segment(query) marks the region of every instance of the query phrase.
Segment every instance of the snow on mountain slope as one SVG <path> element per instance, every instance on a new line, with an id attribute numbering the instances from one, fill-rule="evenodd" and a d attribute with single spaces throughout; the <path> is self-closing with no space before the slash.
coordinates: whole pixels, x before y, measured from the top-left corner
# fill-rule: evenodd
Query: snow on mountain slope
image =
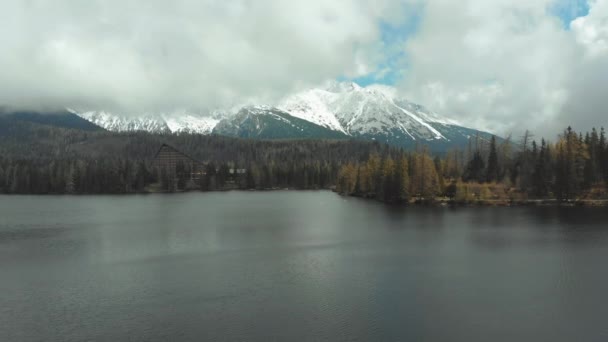
<path id="1" fill-rule="evenodd" d="M 157 116 L 141 116 L 135 117 L 118 115 L 103 111 L 98 111 L 80 112 L 72 110 L 68 110 L 71 112 L 101 127 L 110 131 L 120 132 L 137 131 L 162 132 L 169 132 L 170 130 L 168 126 L 164 120 Z"/>
<path id="2" fill-rule="evenodd" d="M 79 112 L 74 113 L 108 130 L 116 131 L 187 132 L 206 134 L 215 133 L 245 137 L 288 138 L 291 133 L 295 137 L 349 137 L 379 141 L 402 147 L 409 147 L 419 144 L 439 146 L 442 150 L 453 146 L 465 146 L 470 136 L 478 134 L 489 136 L 490 134 L 462 126 L 456 121 L 442 116 L 399 96 L 398 91 L 393 87 L 381 85 L 362 87 L 352 82 L 330 82 L 322 87 L 310 89 L 286 96 L 273 106 L 257 105 L 239 106 L 197 114 L 184 110 L 168 113 L 133 115 L 122 116 L 103 111 Z"/>
<path id="3" fill-rule="evenodd" d="M 337 94 L 321 89 L 312 89 L 310 90 L 287 97 L 281 101 L 277 107 L 295 117 L 297 117 L 327 128 L 345 133 L 346 132 L 329 106 L 337 97 Z"/>
<path id="4" fill-rule="evenodd" d="M 213 130 L 220 120 L 218 118 L 206 116 L 197 116 L 183 112 L 181 115 L 164 115 L 162 116 L 170 131 L 173 132 L 184 132 L 206 134 L 210 134 Z"/>
<path id="5" fill-rule="evenodd" d="M 347 138 L 346 134 L 321 126 L 317 125 L 309 121 L 298 118 L 277 108 L 266 106 L 248 106 L 241 109 L 237 114 L 221 120 L 216 126 L 212 133 L 230 136 L 249 138 L 276 139 L 301 139 L 305 138 L 328 139 L 340 139 Z"/>
<path id="6" fill-rule="evenodd" d="M 312 89 L 289 96 L 280 103 L 279 108 L 295 116 L 328 128 L 343 132 L 352 136 L 373 135 L 393 135 L 398 132 L 414 140 L 425 140 L 448 139 L 433 125 L 458 125 L 458 123 L 431 112 L 420 106 L 398 97 L 395 89 L 387 86 L 377 85 L 361 87 L 354 83 L 331 83 L 324 89 Z"/>
<path id="7" fill-rule="evenodd" d="M 120 115 L 103 111 L 99 111 L 79 112 L 74 110 L 69 111 L 99 126 L 108 130 L 117 132 L 144 131 L 159 133 L 166 132 L 184 132 L 206 134 L 210 134 L 220 120 L 217 115 L 209 116 L 197 115 L 184 111 L 178 111 L 171 113 L 154 114 L 132 115 Z"/>

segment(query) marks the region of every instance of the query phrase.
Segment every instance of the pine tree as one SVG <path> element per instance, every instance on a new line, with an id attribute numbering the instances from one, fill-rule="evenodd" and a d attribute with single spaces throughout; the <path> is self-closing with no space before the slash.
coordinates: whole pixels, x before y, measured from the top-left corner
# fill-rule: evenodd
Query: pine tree
<path id="1" fill-rule="evenodd" d="M 246 189 L 250 190 L 252 189 L 256 189 L 257 185 L 256 184 L 256 178 L 257 170 L 256 166 L 252 163 L 253 164 L 249 164 L 249 166 L 247 170 L 246 179 Z"/>
<path id="2" fill-rule="evenodd" d="M 361 190 L 361 182 L 360 184 L 361 178 L 361 167 L 362 166 L 358 165 L 356 167 L 357 172 L 356 174 L 355 181 L 354 194 L 360 195 L 362 191 Z"/>
<path id="3" fill-rule="evenodd" d="M 364 164 L 359 167 L 357 184 L 359 185 L 359 194 L 365 196 L 369 196 L 369 194 L 372 188 L 371 183 L 370 185 L 371 178 L 369 170 L 367 163 L 365 164 Z"/>
<path id="4" fill-rule="evenodd" d="M 408 160 L 402 154 L 397 163 L 395 176 L 396 178 L 395 182 L 398 193 L 397 197 L 399 202 L 405 202 L 409 201 L 410 196 L 409 192 L 410 184 Z"/>
<path id="5" fill-rule="evenodd" d="M 482 182 L 486 180 L 485 171 L 485 164 L 481 155 L 481 151 L 477 151 L 473 154 L 473 158 L 469 162 L 465 171 L 463 178 L 463 180 L 467 182 L 471 181 Z"/>
<path id="6" fill-rule="evenodd" d="M 349 195 L 354 194 L 354 191 L 357 180 L 356 181 L 357 175 L 356 168 L 353 164 L 349 164 L 343 165 L 339 172 L 337 185 L 335 190 L 342 194 Z"/>
<path id="7" fill-rule="evenodd" d="M 411 184 L 412 189 L 411 193 L 425 200 L 433 199 L 439 191 L 439 187 L 438 176 L 433 161 L 428 154 L 428 152 L 425 148 L 422 152 L 416 153 L 412 156 L 413 166 L 411 167 L 413 171 L 410 184 Z"/>
<path id="8" fill-rule="evenodd" d="M 541 146 L 538 158 L 536 164 L 533 177 L 533 192 L 535 196 L 540 197 L 544 197 L 548 195 L 551 178 L 549 171 L 550 163 L 550 152 L 544 139 L 541 139 Z"/>
<path id="9" fill-rule="evenodd" d="M 512 179 L 511 171 L 514 167 L 513 158 L 513 153 L 512 149 L 511 136 L 509 135 L 503 141 L 498 149 L 498 163 L 501 169 L 501 174 L 499 175 L 499 179 L 503 180 L 507 179 L 508 180 Z"/>
<path id="10" fill-rule="evenodd" d="M 389 156 L 384 159 L 382 166 L 382 191 L 380 196 L 383 201 L 391 203 L 397 201 L 397 189 L 394 184 L 395 178 L 395 164 L 392 158 Z"/>
<path id="11" fill-rule="evenodd" d="M 572 199 L 575 195 L 578 190 L 579 176 L 578 178 L 578 166 L 576 160 L 576 155 L 578 140 L 575 132 L 573 132 L 571 127 L 568 127 L 566 132 L 565 145 L 566 143 L 565 156 L 565 177 L 566 187 L 565 185 L 566 193 L 566 199 Z"/>
<path id="12" fill-rule="evenodd" d="M 65 180 L 65 193 L 68 194 L 73 194 L 75 191 L 75 184 L 74 177 L 75 173 L 74 169 L 74 165 L 73 164 L 69 166 L 68 170 L 65 175 L 66 179 Z"/>
<path id="13" fill-rule="evenodd" d="M 560 199 L 574 199 L 583 187 L 585 180 L 585 166 L 589 157 L 588 152 L 581 135 L 578 136 L 569 126 L 558 143 L 558 160 L 556 168 L 556 195 Z"/>
<path id="14" fill-rule="evenodd" d="M 380 157 L 376 154 L 372 154 L 368 160 L 367 165 L 367 172 L 368 178 L 367 183 L 369 186 L 369 192 L 372 196 L 376 196 L 380 191 L 381 177 L 381 164 Z"/>
<path id="15" fill-rule="evenodd" d="M 529 191 L 531 187 L 533 173 L 538 153 L 536 141 L 533 139 L 533 135 L 527 129 L 523 137 L 522 135 L 520 146 L 520 152 L 517 157 L 514 169 L 512 173 L 513 180 L 522 191 Z"/>
<path id="16" fill-rule="evenodd" d="M 583 186 L 586 190 L 598 182 L 600 179 L 601 170 L 599 158 L 598 154 L 600 153 L 599 148 L 599 137 L 595 128 L 593 128 L 591 134 L 587 133 L 585 136 L 584 142 L 585 146 L 582 148 L 586 148 L 586 154 L 588 155 L 588 159 L 586 159 L 584 166 L 584 179 Z"/>
<path id="17" fill-rule="evenodd" d="M 608 147 L 606 139 L 604 127 L 601 128 L 600 136 L 598 144 L 598 156 L 599 160 L 600 174 L 606 184 L 608 185 Z"/>
<path id="18" fill-rule="evenodd" d="M 556 169 L 556 179 L 554 191 L 557 199 L 561 201 L 567 199 L 569 195 L 568 164 L 564 141 L 559 141 L 557 148 L 557 157 L 555 171 Z"/>
<path id="19" fill-rule="evenodd" d="M 0 193 L 4 193 L 5 191 L 5 172 L 1 164 L 0 167 Z"/>
<path id="20" fill-rule="evenodd" d="M 443 174 L 443 168 L 444 170 L 442 159 L 438 156 L 436 156 L 434 160 L 434 167 L 437 174 L 438 186 L 438 193 L 443 194 L 444 194 L 446 186 Z"/>
<path id="21" fill-rule="evenodd" d="M 445 168 L 444 176 L 450 179 L 456 179 L 461 177 L 461 167 L 460 156 L 461 152 L 457 150 L 450 150 L 448 152 L 444 162 L 445 162 L 444 168 Z"/>
<path id="22" fill-rule="evenodd" d="M 498 162 L 498 156 L 496 146 L 496 137 L 492 135 L 490 146 L 490 150 L 488 158 L 488 164 L 486 172 L 486 182 L 495 182 L 499 180 L 500 172 Z"/>

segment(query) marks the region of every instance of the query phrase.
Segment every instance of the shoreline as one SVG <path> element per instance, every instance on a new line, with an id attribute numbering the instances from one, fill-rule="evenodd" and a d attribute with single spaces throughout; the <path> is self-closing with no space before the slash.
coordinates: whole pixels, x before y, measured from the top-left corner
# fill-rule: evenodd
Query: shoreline
<path id="1" fill-rule="evenodd" d="M 417 198 L 412 198 L 407 201 L 401 202 L 385 202 L 372 197 L 353 195 L 340 194 L 334 190 L 331 190 L 340 196 L 347 197 L 357 198 L 365 200 L 376 201 L 387 205 L 402 206 L 440 206 L 463 207 L 577 207 L 608 207 L 608 199 L 579 199 L 559 200 L 554 198 L 536 199 L 519 199 L 515 200 L 497 199 L 481 200 L 463 201 L 459 201 L 445 197 L 431 199 Z"/>
<path id="2" fill-rule="evenodd" d="M 216 193 L 239 192 L 243 192 L 247 193 L 252 192 L 269 192 L 302 191 L 300 192 L 309 191 L 320 191 L 335 192 L 330 189 L 322 189 L 324 188 L 313 189 L 278 188 L 271 188 L 267 189 L 222 189 L 206 191 L 196 190 L 185 190 L 169 192 L 167 191 L 145 191 L 133 192 L 111 193 L 0 193 L 0 196 L 67 196 L 72 196 L 76 197 L 81 196 L 123 196 L 146 195 L 173 195 L 199 193 Z"/>
<path id="3" fill-rule="evenodd" d="M 428 206 L 471 207 L 608 207 L 608 199 L 592 200 L 575 200 L 559 201 L 556 199 L 542 199 L 520 200 L 511 201 L 499 200 L 483 200 L 467 202 L 463 202 L 447 199 L 424 200 L 418 199 L 414 199 L 400 205 L 415 206 Z M 399 205 L 399 203 L 386 203 L 384 204 Z M 357 196 L 348 196 L 352 198 Z M 373 199 L 366 198 L 369 200 L 375 200 Z"/>
<path id="4" fill-rule="evenodd" d="M 412 206 L 463 207 L 608 207 L 608 199 L 581 199 L 560 201 L 556 199 L 538 199 L 516 200 L 482 200 L 462 202 L 447 198 L 438 198 L 430 200 L 422 198 L 413 198 L 406 202 L 384 202 L 371 197 L 348 195 L 338 193 L 335 189 L 306 189 L 284 188 L 271 188 L 267 189 L 228 189 L 208 191 L 191 190 L 171 192 L 155 191 L 130 192 L 126 193 L 85 193 L 79 194 L 57 193 L 47 193 L 43 194 L 29 193 L 22 194 L 4 193 L 0 193 L 0 196 L 90 196 L 122 196 L 145 195 L 173 195 L 199 193 L 246 192 L 278 192 L 325 191 L 332 192 L 341 197 L 347 197 L 377 202 L 385 205 L 396 206 Z"/>
<path id="5" fill-rule="evenodd" d="M 608 206 L 608 200 L 604 199 L 598 200 L 575 200 L 559 201 L 556 199 L 534 199 L 530 200 L 518 200 L 514 201 L 494 200 L 485 200 L 474 202 L 459 202 L 452 200 L 443 201 L 445 200 L 436 201 L 439 206 L 466 206 L 473 207 L 477 206 L 490 207 L 577 207 L 575 206 L 584 207 L 603 207 Z M 418 202 L 414 205 L 420 204 Z"/>

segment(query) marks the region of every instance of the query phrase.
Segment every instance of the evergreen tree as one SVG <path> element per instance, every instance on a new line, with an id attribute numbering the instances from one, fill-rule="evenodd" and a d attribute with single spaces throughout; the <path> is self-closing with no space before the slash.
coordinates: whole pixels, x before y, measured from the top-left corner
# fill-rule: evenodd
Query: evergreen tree
<path id="1" fill-rule="evenodd" d="M 486 173 L 486 182 L 495 182 L 499 180 L 500 172 L 498 161 L 498 155 L 496 147 L 496 137 L 492 135 L 490 146 L 490 148 Z"/>
<path id="2" fill-rule="evenodd" d="M 256 183 L 254 175 L 255 169 L 254 165 L 252 164 L 250 164 L 247 170 L 246 177 L 245 188 L 248 189 L 255 189 L 256 187 Z"/>
<path id="3" fill-rule="evenodd" d="M 463 180 L 467 182 L 471 181 L 482 182 L 486 180 L 485 165 L 480 151 L 476 151 L 473 155 L 473 158 L 469 162 L 464 173 Z"/>
<path id="4" fill-rule="evenodd" d="M 1 164 L 0 165 L 0 193 L 6 192 L 5 191 L 5 185 L 6 187 L 5 180 L 5 172 Z"/>
<path id="5" fill-rule="evenodd" d="M 549 193 L 551 178 L 549 170 L 550 166 L 550 152 L 547 147 L 546 143 L 543 138 L 541 141 L 541 146 L 538 159 L 537 160 L 533 178 L 533 192 L 535 196 L 540 197 L 546 197 Z"/>
<path id="6" fill-rule="evenodd" d="M 556 194 L 559 199 L 574 199 L 583 187 L 585 179 L 585 166 L 589 157 L 582 135 L 578 136 L 569 126 L 559 141 L 556 187 Z"/>
<path id="7" fill-rule="evenodd" d="M 395 185 L 395 165 L 393 159 L 389 156 L 384 159 L 382 166 L 382 191 L 380 196 L 383 201 L 391 203 L 397 200 L 397 189 Z"/>
<path id="8" fill-rule="evenodd" d="M 366 165 L 366 171 L 367 178 L 365 181 L 368 187 L 368 193 L 374 198 L 379 192 L 380 183 L 381 179 L 381 167 L 380 162 L 381 164 L 380 157 L 376 154 L 372 154 L 369 158 Z"/>
<path id="9" fill-rule="evenodd" d="M 357 181 L 357 173 L 356 168 L 353 164 L 349 164 L 345 165 L 341 168 L 338 176 L 338 180 L 337 184 L 336 189 L 340 194 L 350 195 L 354 194 L 355 185 Z"/>
<path id="10" fill-rule="evenodd" d="M 395 181 L 398 194 L 397 196 L 399 202 L 405 202 L 409 201 L 409 190 L 410 186 L 409 169 L 407 158 L 405 156 L 401 155 L 397 163 L 396 168 Z"/>
<path id="11" fill-rule="evenodd" d="M 436 156 L 434 160 L 434 164 L 435 170 L 437 174 L 438 184 L 438 193 L 443 194 L 445 190 L 445 182 L 443 174 L 444 174 L 443 170 L 444 170 L 443 164 L 444 164 L 439 156 Z"/>
<path id="12" fill-rule="evenodd" d="M 604 129 L 602 126 L 600 134 L 598 141 L 598 150 L 597 154 L 599 171 L 599 175 L 601 179 L 603 179 L 606 184 L 608 184 L 608 148 Z"/>
<path id="13" fill-rule="evenodd" d="M 21 188 L 20 185 L 20 177 L 19 179 L 20 172 L 19 165 L 15 165 L 12 170 L 12 173 L 11 180 L 9 184 L 9 192 L 15 194 L 20 193 Z"/>
<path id="14" fill-rule="evenodd" d="M 71 194 L 75 193 L 76 188 L 74 179 L 75 173 L 73 164 L 72 166 L 71 164 L 65 176 L 65 193 L 67 194 Z"/>

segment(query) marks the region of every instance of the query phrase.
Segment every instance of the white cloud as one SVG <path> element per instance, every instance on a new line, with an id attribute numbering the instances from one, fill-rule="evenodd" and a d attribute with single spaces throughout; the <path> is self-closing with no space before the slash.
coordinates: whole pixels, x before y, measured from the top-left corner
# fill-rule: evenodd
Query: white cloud
<path id="1" fill-rule="evenodd" d="M 577 41 L 585 48 L 588 57 L 592 58 L 605 57 L 608 52 L 608 1 L 602 0 L 595 0 L 590 2 L 590 11 L 589 15 L 575 19 L 570 26 L 573 32 L 575 33 Z"/>
<path id="2" fill-rule="evenodd" d="M 16 106 L 44 105 L 59 106 L 113 106 L 138 110 L 157 110 L 179 106 L 215 106 L 238 98 L 275 96 L 288 91 L 297 85 L 316 83 L 345 74 L 357 75 L 373 69 L 373 62 L 367 60 L 379 39 L 379 21 L 395 19 L 399 1 L 383 0 L 373 4 L 362 0 L 315 0 L 299 1 L 265 0 L 137 1 L 7 0 L 0 3 L 0 42 L 4 50 L 0 57 L 0 103 Z"/>
<path id="3" fill-rule="evenodd" d="M 571 24 L 571 28 L 577 39 L 578 47 L 582 50 L 583 56 L 575 65 L 571 66 L 572 74 L 570 85 L 570 100 L 563 108 L 556 122 L 570 122 L 583 128 L 603 126 L 608 129 L 608 110 L 606 104 L 606 89 L 608 81 L 608 0 L 596 0 L 590 2 L 590 10 L 589 15 L 574 20 Z"/>
<path id="4" fill-rule="evenodd" d="M 0 105 L 75 107 L 91 109 L 126 109 L 136 112 L 192 107 L 212 107 L 254 98 L 273 99 L 300 87 L 309 86 L 342 76 L 386 75 L 401 76 L 400 88 L 409 98 L 466 124 L 500 133 L 519 132 L 527 127 L 549 137 L 569 123 L 581 129 L 608 124 L 604 91 L 608 77 L 608 0 L 589 0 L 589 15 L 573 20 L 568 30 L 551 9 L 558 5 L 580 13 L 580 0 L 573 6 L 566 0 L 403 0 L 317 0 L 299 1 L 269 0 L 145 0 L 89 0 L 7 0 L 0 3 L 0 47 Z M 421 24 L 415 33 L 408 32 L 387 42 L 381 40 L 381 22 L 389 22 L 398 27 L 408 27 L 404 22 L 414 18 Z M 404 61 L 387 60 L 400 55 L 404 55 Z"/>
<path id="5" fill-rule="evenodd" d="M 586 100 L 589 87 L 601 88 L 600 83 L 588 84 L 578 76 L 583 69 L 592 74 L 606 70 L 605 63 L 590 63 L 584 56 L 600 54 L 605 45 L 606 0 L 592 1 L 590 14 L 573 22 L 573 31 L 566 30 L 560 20 L 548 10 L 555 2 L 548 0 L 466 0 L 457 2 L 448 0 L 428 0 L 418 34 L 406 43 L 410 67 L 401 88 L 413 99 L 426 104 L 432 108 L 474 126 L 487 128 L 498 133 L 519 132 L 526 128 L 534 129 L 540 134 L 551 135 L 564 125 L 580 123 L 589 126 L 575 113 L 563 113 L 574 102 Z M 596 125 L 607 124 L 605 119 L 597 121 Z"/>

